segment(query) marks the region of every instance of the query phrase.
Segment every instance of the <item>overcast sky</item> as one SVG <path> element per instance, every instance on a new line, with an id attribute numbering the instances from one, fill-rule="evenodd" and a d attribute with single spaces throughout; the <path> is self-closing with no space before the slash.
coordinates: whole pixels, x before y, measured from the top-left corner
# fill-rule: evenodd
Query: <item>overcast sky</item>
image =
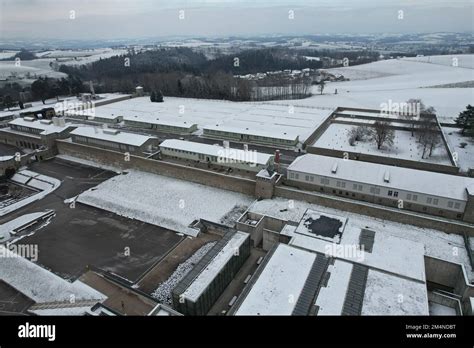
<path id="1" fill-rule="evenodd" d="M 190 36 L 214 36 L 280 34 L 370 33 L 398 33 L 450 31 L 455 32 L 473 32 L 474 1 L 470 0 L 291 0 L 91 0 L 0 0 L 0 36 L 5 39 L 14 38 L 101 39 L 152 37 L 183 35 Z M 180 10 L 184 10 L 184 19 L 179 18 Z M 399 11 L 403 11 L 403 19 L 398 19 Z M 294 19 L 289 18 L 289 11 L 293 11 Z"/>

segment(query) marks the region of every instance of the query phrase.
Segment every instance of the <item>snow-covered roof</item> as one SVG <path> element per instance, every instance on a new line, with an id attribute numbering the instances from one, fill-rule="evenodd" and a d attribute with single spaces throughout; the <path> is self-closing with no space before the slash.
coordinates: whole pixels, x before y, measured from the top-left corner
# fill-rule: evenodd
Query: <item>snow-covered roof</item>
<path id="1" fill-rule="evenodd" d="M 71 125 L 67 124 L 64 126 L 55 126 L 51 120 L 38 120 L 30 121 L 27 119 L 21 118 L 17 118 L 7 123 L 10 125 L 22 126 L 34 129 L 42 130 L 41 135 L 46 135 L 56 133 L 60 133 L 71 127 Z"/>
<path id="2" fill-rule="evenodd" d="M 279 244 L 257 280 L 237 311 L 235 315 L 291 315 L 311 269 L 316 257 L 316 254 L 289 246 L 285 244 Z"/>
<path id="3" fill-rule="evenodd" d="M 222 146 L 212 145 L 174 139 L 170 139 L 163 141 L 160 145 L 161 148 L 169 148 L 212 156 L 238 161 L 242 161 L 265 165 L 273 155 L 252 151 L 247 151 L 231 148 L 226 148 Z"/>
<path id="4" fill-rule="evenodd" d="M 3 118 L 8 118 L 13 116 L 14 114 L 13 112 L 5 111 L 0 111 L 0 121 Z"/>
<path id="5" fill-rule="evenodd" d="M 141 146 L 151 139 L 155 139 L 157 138 L 144 135 L 119 131 L 117 131 L 110 129 L 105 129 L 94 127 L 79 127 L 72 131 L 71 135 L 79 136 L 117 143 L 130 145 L 135 146 Z"/>
<path id="6" fill-rule="evenodd" d="M 286 126 L 269 125 L 265 125 L 265 127 L 253 127 L 249 122 L 245 123 L 231 122 L 221 124 L 207 125 L 202 128 L 205 130 L 214 130 L 223 132 L 227 132 L 257 136 L 279 139 L 294 141 L 298 138 L 299 134 L 298 130 L 293 130 Z"/>
<path id="7" fill-rule="evenodd" d="M 140 122 L 157 125 L 166 126 L 179 127 L 188 129 L 197 126 L 196 124 L 190 121 L 184 121 L 168 119 L 162 117 L 156 118 L 158 117 L 152 117 L 145 115 L 137 115 L 133 116 L 125 116 L 124 119 L 126 121 L 131 121 Z"/>
<path id="8" fill-rule="evenodd" d="M 201 272 L 183 294 L 184 297 L 194 302 L 196 302 L 205 289 L 209 286 L 222 269 L 229 261 L 233 256 L 234 258 L 236 252 L 249 236 L 248 233 L 237 231 L 222 249 Z"/>
<path id="9" fill-rule="evenodd" d="M 299 157 L 288 167 L 288 171 L 298 172 L 330 177 L 355 182 L 370 184 L 376 186 L 386 187 L 396 189 L 459 200 L 467 200 L 466 188 L 470 185 L 474 184 L 474 179 L 466 177 L 452 175 L 419 170 L 365 162 L 353 160 L 347 160 L 331 157 L 307 154 Z M 384 180 L 387 172 L 389 175 L 389 183 Z M 333 168 L 337 163 L 337 170 L 333 174 Z"/>
<path id="10" fill-rule="evenodd" d="M 106 296 L 78 280 L 71 283 L 34 263 L 16 254 L 4 247 L 0 245 L 0 253 L 2 260 L 0 263 L 0 272 L 2 280 L 33 300 L 38 303 L 61 301 L 69 301 L 73 294 L 77 300 L 94 300 L 101 301 L 106 299 Z"/>

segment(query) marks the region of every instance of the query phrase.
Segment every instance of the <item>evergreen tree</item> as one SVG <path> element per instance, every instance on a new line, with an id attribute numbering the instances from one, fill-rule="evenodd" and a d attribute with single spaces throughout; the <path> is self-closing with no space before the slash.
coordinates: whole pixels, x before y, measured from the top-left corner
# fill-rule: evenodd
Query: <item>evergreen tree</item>
<path id="1" fill-rule="evenodd" d="M 461 134 L 467 134 L 471 136 L 474 136 L 474 107 L 470 105 L 468 105 L 464 111 L 460 113 L 456 120 L 455 121 L 456 125 L 457 125 L 462 129 Z"/>

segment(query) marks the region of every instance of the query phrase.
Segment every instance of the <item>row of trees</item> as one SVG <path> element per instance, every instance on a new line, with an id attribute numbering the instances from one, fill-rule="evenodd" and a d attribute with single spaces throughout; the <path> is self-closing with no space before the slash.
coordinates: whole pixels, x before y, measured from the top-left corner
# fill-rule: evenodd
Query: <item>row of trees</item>
<path id="1" fill-rule="evenodd" d="M 35 98 L 42 100 L 43 104 L 45 104 L 45 100 L 49 98 L 57 98 L 61 95 L 71 95 L 80 93 L 85 91 L 86 89 L 83 83 L 80 78 L 71 76 L 66 79 L 64 78 L 58 80 L 49 78 L 40 78 L 31 84 L 31 92 Z"/>
<path id="2" fill-rule="evenodd" d="M 434 107 L 426 108 L 423 106 L 423 113 L 417 118 L 414 116 L 410 116 L 412 136 L 416 136 L 418 145 L 421 149 L 421 157 L 424 159 L 432 156 L 434 149 L 438 147 L 442 142 L 441 133 L 436 117 Z M 368 140 L 374 142 L 378 150 L 385 146 L 389 147 L 394 145 L 395 136 L 395 132 L 389 121 L 376 121 L 370 128 L 365 125 L 352 128 L 348 133 L 348 141 L 351 146 L 355 146 L 357 141 L 364 141 Z"/>

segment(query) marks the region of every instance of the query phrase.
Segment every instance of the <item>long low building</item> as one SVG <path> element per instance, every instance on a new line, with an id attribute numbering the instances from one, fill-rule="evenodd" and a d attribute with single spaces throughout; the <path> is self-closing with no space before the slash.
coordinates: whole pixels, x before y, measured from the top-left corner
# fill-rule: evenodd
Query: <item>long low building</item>
<path id="1" fill-rule="evenodd" d="M 228 232 L 196 265 L 177 285 L 172 292 L 173 306 L 181 313 L 188 315 L 206 315 L 212 306 L 235 276 L 244 262 L 246 261 L 250 254 L 250 235 L 240 231 Z"/>
<path id="2" fill-rule="evenodd" d="M 124 132 L 114 129 L 106 129 L 95 127 L 77 127 L 71 134 L 72 142 L 97 147 L 105 148 L 110 150 L 122 152 L 128 152 L 134 154 L 139 154 L 152 151 L 158 142 L 157 138 L 139 134 Z"/>
<path id="3" fill-rule="evenodd" d="M 254 151 L 243 150 L 220 146 L 204 144 L 194 142 L 172 139 L 163 141 L 160 146 L 162 156 L 183 160 L 210 164 L 222 167 L 234 168 L 240 170 L 256 172 L 266 168 L 273 163 L 274 155 L 267 154 Z"/>
<path id="4" fill-rule="evenodd" d="M 144 117 L 138 116 L 126 116 L 124 120 L 125 127 L 126 126 L 134 127 L 144 129 L 152 129 L 157 131 L 166 132 L 177 134 L 188 134 L 192 133 L 198 129 L 197 124 L 191 122 L 185 121 L 179 121 L 171 120 L 163 118 Z"/>
<path id="5" fill-rule="evenodd" d="M 55 140 L 68 138 L 71 131 L 77 127 L 73 125 L 65 123 L 64 119 L 55 117 L 50 120 L 38 120 L 33 117 L 26 117 L 22 118 L 16 118 L 8 123 L 8 127 L 0 129 L 0 142 L 24 149 L 34 150 L 43 149 L 48 149 L 48 153 L 44 155 L 56 155 L 56 145 Z"/>
<path id="6" fill-rule="evenodd" d="M 414 211 L 436 215 L 469 222 L 474 222 L 474 179 L 466 177 L 424 171 L 418 170 L 336 158 L 317 155 L 305 155 L 297 158 L 287 169 L 287 182 L 291 185 L 304 189 L 315 190 L 326 193 Z"/>
<path id="7" fill-rule="evenodd" d="M 222 124 L 203 126 L 203 136 L 211 138 L 215 138 L 232 141 L 253 143 L 267 145 L 269 146 L 290 148 L 296 146 L 299 141 L 299 135 L 289 130 L 289 127 L 268 126 L 264 127 L 260 126 L 254 128 L 247 124 L 228 123 L 230 124 Z"/>

